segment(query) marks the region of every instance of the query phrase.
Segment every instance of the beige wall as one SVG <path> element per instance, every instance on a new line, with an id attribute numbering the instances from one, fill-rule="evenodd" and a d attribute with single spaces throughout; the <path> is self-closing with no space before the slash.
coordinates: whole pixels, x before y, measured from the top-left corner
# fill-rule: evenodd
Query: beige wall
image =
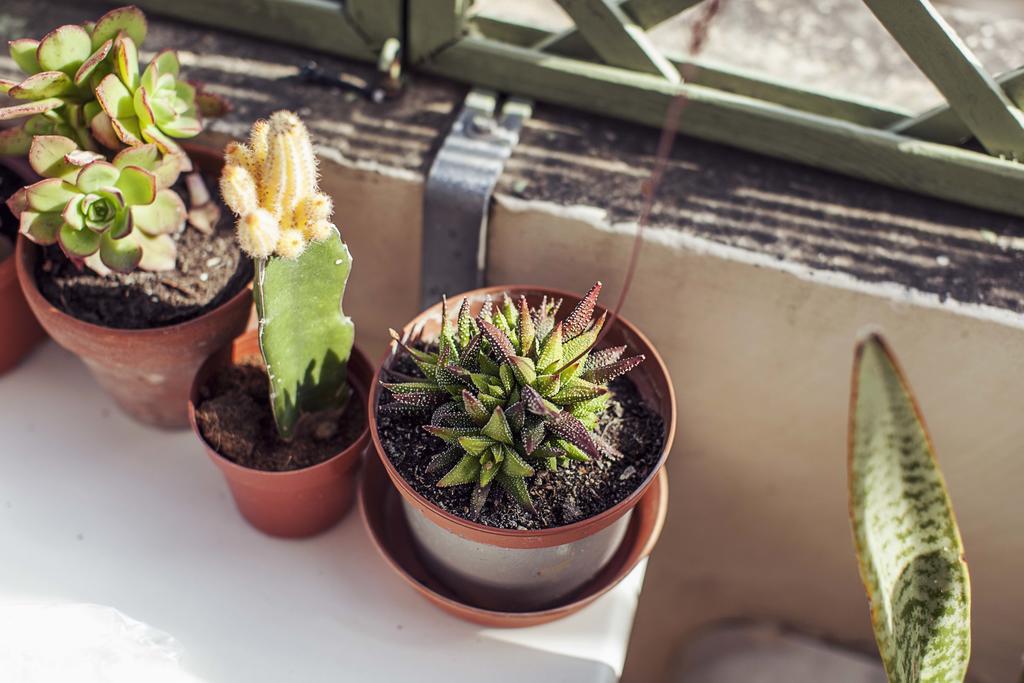
<path id="1" fill-rule="evenodd" d="M 947 477 L 965 539 L 974 592 L 974 652 L 972 672 L 981 681 L 1010 681 L 1024 650 L 1024 496 L 1020 495 L 1024 474 L 1024 330 L 1020 321 L 995 322 L 996 312 L 943 305 L 893 288 L 826 281 L 826 274 L 785 272 L 774 262 L 759 263 L 750 255 L 680 238 L 677 232 L 653 231 L 648 235 L 625 314 L 652 338 L 670 367 L 679 399 L 679 429 L 669 467 L 672 491 L 668 525 L 650 566 L 626 669 L 626 681 L 659 681 L 674 648 L 694 629 L 720 618 L 749 616 L 775 619 L 871 648 L 867 604 L 858 579 L 846 511 L 845 441 L 850 367 L 855 339 L 866 325 L 879 325 L 895 347 L 916 388 Z M 607 283 L 608 302 L 615 298 L 633 236 L 600 224 L 594 212 L 573 212 L 500 198 L 493 212 L 489 248 L 490 282 L 528 282 L 583 290 L 598 277 Z"/>

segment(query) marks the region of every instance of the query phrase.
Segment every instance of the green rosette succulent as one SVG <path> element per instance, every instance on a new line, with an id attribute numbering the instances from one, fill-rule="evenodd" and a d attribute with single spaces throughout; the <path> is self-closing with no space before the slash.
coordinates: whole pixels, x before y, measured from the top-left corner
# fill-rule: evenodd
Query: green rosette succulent
<path id="1" fill-rule="evenodd" d="M 83 149 L 95 151 L 96 146 L 90 130 L 92 120 L 101 111 L 94 90 L 113 69 L 114 45 L 119 35 L 139 43 L 146 37 L 147 25 L 143 13 L 136 7 L 122 7 L 109 12 L 98 20 L 81 25 L 66 25 L 56 28 L 40 40 L 20 39 L 9 42 L 11 58 L 27 77 L 20 81 L 0 80 L 0 93 L 25 102 L 0 109 L 0 120 L 27 118 L 22 126 L 3 130 L 0 134 L 0 154 L 26 155 L 34 135 L 59 135 L 73 139 Z"/>
<path id="2" fill-rule="evenodd" d="M 606 317 L 592 319 L 601 284 L 597 282 L 563 322 L 555 318 L 562 301 L 544 299 L 539 307 L 530 308 L 524 297 L 515 302 L 506 296 L 499 307 L 488 299 L 475 319 L 470 315 L 469 300 L 463 300 L 454 326 L 448 319 L 447 302 L 442 305 L 442 323 L 436 352 L 411 347 L 392 330 L 392 336 L 404 347 L 423 374 L 423 379 L 383 384 L 396 400 L 382 407 L 383 413 L 433 412 L 425 430 L 445 442 L 448 447 L 433 457 L 427 468 L 430 472 L 446 471 L 437 483 L 440 487 L 475 484 L 470 504 L 474 515 L 479 515 L 495 481 L 527 510 L 535 510 L 525 480 L 543 466 L 553 471 L 574 461 L 585 461 L 610 448 L 593 432 L 610 398 L 606 383 L 636 367 L 645 359 L 642 355 L 622 359 L 626 346 L 593 351 Z"/>
<path id="3" fill-rule="evenodd" d="M 92 134 L 104 145 L 115 148 L 123 144 L 130 146 L 155 143 L 164 153 L 180 157 L 184 171 L 191 170 L 187 157 L 175 139 L 195 137 L 202 129 L 200 115 L 197 109 L 195 87 L 179 79 L 180 67 L 175 51 L 166 50 L 157 54 L 140 76 L 136 45 L 129 36 L 122 34 L 114 42 L 114 71 L 103 78 L 96 89 L 96 97 L 102 110 L 91 121 Z"/>
<path id="4" fill-rule="evenodd" d="M 100 155 L 80 148 L 72 139 L 59 136 L 36 136 L 30 146 L 29 163 L 43 180 L 19 190 L 8 201 L 8 205 L 20 221 L 20 230 L 29 239 L 41 245 L 58 244 L 69 258 L 83 262 L 102 274 L 108 270 L 128 272 L 138 267 L 153 271 L 174 269 L 176 263 L 176 247 L 171 235 L 181 230 L 187 217 L 185 207 L 179 196 L 169 188 L 176 180 L 180 171 L 176 158 L 162 156 L 155 145 L 149 144 L 125 149 L 108 162 Z"/>

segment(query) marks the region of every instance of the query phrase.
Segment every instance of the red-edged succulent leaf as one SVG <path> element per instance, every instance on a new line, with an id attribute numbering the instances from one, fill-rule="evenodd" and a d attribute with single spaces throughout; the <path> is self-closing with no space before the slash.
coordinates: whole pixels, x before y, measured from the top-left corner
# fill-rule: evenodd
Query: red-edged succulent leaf
<path id="1" fill-rule="evenodd" d="M 492 323 L 493 321 L 493 301 L 489 293 L 485 298 L 477 317 L 477 323 L 485 322 Z"/>
<path id="2" fill-rule="evenodd" d="M 509 361 L 517 379 L 523 384 L 531 385 L 535 382 L 537 375 L 535 365 L 533 360 L 529 358 L 520 356 L 513 356 Z"/>
<path id="3" fill-rule="evenodd" d="M 540 447 L 545 437 L 546 433 L 544 422 L 536 418 L 532 418 L 526 422 L 521 432 L 521 438 L 523 447 L 528 456 L 532 454 Z"/>
<path id="4" fill-rule="evenodd" d="M 566 340 L 571 339 L 586 331 L 592 319 L 596 303 L 603 285 L 599 280 L 591 288 L 585 296 L 579 302 L 565 320 L 563 326 L 563 334 Z"/>
<path id="5" fill-rule="evenodd" d="M 394 394 L 394 399 L 401 403 L 423 409 L 432 409 L 444 405 L 447 400 L 447 396 L 440 394 L 423 392 Z"/>
<path id="6" fill-rule="evenodd" d="M 575 380 L 571 384 L 563 385 L 559 391 L 551 399 L 552 402 L 561 405 L 576 403 L 589 400 L 603 395 L 608 393 L 608 389 L 602 386 L 588 382 L 584 380 Z"/>
<path id="7" fill-rule="evenodd" d="M 522 400 L 520 400 L 505 408 L 505 416 L 514 431 L 520 431 L 524 427 L 526 414 L 525 406 Z"/>
<path id="8" fill-rule="evenodd" d="M 98 19 L 93 26 L 91 38 L 93 47 L 97 47 L 106 41 L 116 38 L 122 32 L 140 46 L 146 38 L 148 26 L 145 16 L 141 10 L 134 6 L 126 6 L 111 10 Z"/>
<path id="9" fill-rule="evenodd" d="M 76 72 L 73 79 L 77 86 L 84 86 L 97 70 L 100 65 L 104 63 L 112 48 L 113 41 L 107 40 L 100 45 L 83 63 Z"/>
<path id="10" fill-rule="evenodd" d="M 7 94 L 14 99 L 31 100 L 39 100 L 63 95 L 73 88 L 73 82 L 68 75 L 60 71 L 44 71 L 31 76 L 9 89 Z"/>
<path id="11" fill-rule="evenodd" d="M 7 107 L 0 108 L 0 121 L 22 118 L 44 113 L 64 105 L 64 100 L 54 97 Z"/>
<path id="12" fill-rule="evenodd" d="M 431 419 L 431 424 L 438 426 L 442 426 L 462 428 L 476 428 L 480 426 L 468 415 L 459 408 L 458 404 L 450 402 L 445 398 L 446 402 L 436 408 L 432 414 Z"/>
<path id="13" fill-rule="evenodd" d="M 568 365 L 579 359 L 595 344 L 607 317 L 605 312 L 593 326 L 586 331 L 563 343 L 562 346 L 562 361 L 563 365 Z"/>
<path id="14" fill-rule="evenodd" d="M 9 51 L 13 60 L 20 69 L 25 73 L 31 75 L 41 71 L 37 56 L 39 41 L 31 39 L 17 39 L 9 42 Z"/>

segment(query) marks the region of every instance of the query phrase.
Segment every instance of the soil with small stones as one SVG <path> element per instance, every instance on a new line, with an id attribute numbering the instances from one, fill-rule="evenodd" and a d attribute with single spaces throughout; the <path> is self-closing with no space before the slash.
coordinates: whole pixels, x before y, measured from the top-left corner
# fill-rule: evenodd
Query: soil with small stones
<path id="1" fill-rule="evenodd" d="M 538 514 L 534 515 L 524 509 L 499 486 L 494 486 L 479 518 L 474 519 L 470 511 L 471 485 L 440 488 L 434 485 L 446 472 L 427 473 L 426 467 L 433 455 L 443 450 L 445 443 L 423 431 L 422 425 L 429 421 L 429 415 L 391 415 L 378 413 L 379 436 L 387 454 L 402 476 L 419 493 L 445 511 L 492 527 L 508 529 L 541 529 L 566 525 L 594 516 L 615 505 L 636 490 L 657 463 L 664 445 L 665 425 L 660 415 L 645 403 L 634 383 L 625 376 L 608 384 L 612 396 L 608 407 L 598 422 L 597 433 L 622 456 L 607 454 L 587 462 L 575 462 L 554 472 L 544 469 L 526 480 Z M 420 375 L 415 367 L 405 356 L 396 361 L 395 369 L 408 375 Z M 381 400 L 382 405 L 392 400 L 386 391 Z"/>
<path id="2" fill-rule="evenodd" d="M 189 225 L 177 239 L 177 267 L 174 271 L 151 272 L 138 269 L 126 274 L 117 273 L 101 276 L 88 268 L 80 269 L 68 260 L 57 245 L 46 247 L 36 266 L 36 277 L 40 291 L 54 306 L 80 320 L 112 328 L 137 329 L 160 327 L 188 321 L 216 308 L 239 292 L 251 279 L 253 270 L 251 260 L 243 255 L 235 241 L 230 210 L 221 204 L 221 218 L 210 236 Z M 206 176 L 207 187 L 215 194 L 217 185 L 215 179 Z M 184 181 L 180 180 L 174 189 L 187 199 Z"/>
<path id="3" fill-rule="evenodd" d="M 0 164 L 0 261 L 2 261 L 13 253 L 13 245 L 18 233 L 18 222 L 6 205 L 6 201 L 23 183 L 22 179 L 16 173 Z"/>
<path id="4" fill-rule="evenodd" d="M 259 360 L 253 359 L 240 364 L 228 366 L 216 373 L 201 391 L 196 418 L 202 436 L 218 453 L 242 466 L 263 471 L 288 471 L 307 468 L 325 461 L 338 454 L 357 440 L 366 426 L 365 403 L 355 390 L 344 411 L 305 416 L 292 442 L 282 441 L 277 433 L 269 398 L 269 380 Z"/>

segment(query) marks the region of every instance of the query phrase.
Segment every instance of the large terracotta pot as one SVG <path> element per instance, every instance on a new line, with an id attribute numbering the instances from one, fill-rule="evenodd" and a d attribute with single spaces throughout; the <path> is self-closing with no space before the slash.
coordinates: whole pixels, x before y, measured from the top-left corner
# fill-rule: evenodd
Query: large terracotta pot
<path id="1" fill-rule="evenodd" d="M 629 322 L 619 318 L 608 332 L 601 346 L 628 345 L 630 355 L 641 353 L 648 359 L 629 374 L 648 404 L 660 413 L 666 428 L 664 448 L 656 464 L 639 487 L 626 498 L 598 515 L 569 525 L 539 530 L 512 530 L 492 528 L 446 512 L 418 493 L 399 473 L 384 450 L 380 438 L 376 414 L 382 391 L 380 380 L 385 369 L 391 367 L 399 350 L 396 343 L 374 377 L 368 408 L 372 440 L 389 477 L 402 496 L 403 509 L 423 563 L 432 574 L 472 605 L 494 610 L 521 612 L 549 608 L 568 597 L 596 576 L 618 549 L 628 528 L 632 510 L 656 480 L 673 442 L 675 427 L 675 398 L 667 370 L 654 346 Z M 578 295 L 539 287 L 510 286 L 482 288 L 451 298 L 453 311 L 458 309 L 462 298 L 468 297 L 475 316 L 487 295 L 498 298 L 504 291 L 514 298 L 524 295 L 532 306 L 545 296 L 565 299 L 562 311 L 568 310 L 579 301 Z M 439 303 L 413 319 L 403 330 L 414 339 L 432 340 L 439 333 L 441 308 Z"/>
<path id="2" fill-rule="evenodd" d="M 45 338 L 45 333 L 28 307 L 18 282 L 14 255 L 10 254 L 5 258 L 0 254 L 0 268 L 0 330 L 4 330 L 0 337 L 0 375 L 16 366 L 39 342 Z M 35 175 L 27 164 L 22 160 L 0 158 L 0 164 L 20 177 L 26 185 L 35 180 Z M 8 197 L 0 197 L 0 204 L 6 201 Z"/>
<path id="3" fill-rule="evenodd" d="M 364 425 L 359 437 L 343 451 L 312 467 L 282 472 L 263 471 L 241 466 L 221 455 L 201 434 L 195 416 L 201 390 L 217 370 L 224 366 L 228 359 L 216 357 L 205 363 L 196 376 L 188 405 L 190 423 L 212 462 L 219 468 L 226 479 L 239 511 L 248 522 L 261 531 L 273 536 L 295 538 L 311 536 L 329 529 L 343 518 L 354 502 L 359 464 L 370 438 L 368 426 Z M 354 391 L 351 401 L 366 401 L 374 368 L 358 347 L 353 347 L 348 365 L 349 381 Z M 230 360 L 234 363 L 260 356 L 257 331 L 251 330 L 234 342 Z"/>
<path id="4" fill-rule="evenodd" d="M 56 308 L 39 291 L 35 276 L 35 267 L 41 248 L 21 236 L 18 241 L 16 255 L 17 274 L 29 305 L 44 328 L 56 342 L 81 358 L 101 385 L 126 413 L 143 423 L 162 428 L 185 428 L 188 424 L 187 402 L 193 379 L 200 366 L 212 355 L 227 348 L 233 339 L 245 330 L 252 306 L 252 292 L 246 287 L 214 309 L 198 317 L 178 324 L 144 329 L 115 329 L 82 321 Z M 187 149 L 194 162 L 206 173 L 217 177 L 224 162 L 216 151 L 191 146 Z"/>

